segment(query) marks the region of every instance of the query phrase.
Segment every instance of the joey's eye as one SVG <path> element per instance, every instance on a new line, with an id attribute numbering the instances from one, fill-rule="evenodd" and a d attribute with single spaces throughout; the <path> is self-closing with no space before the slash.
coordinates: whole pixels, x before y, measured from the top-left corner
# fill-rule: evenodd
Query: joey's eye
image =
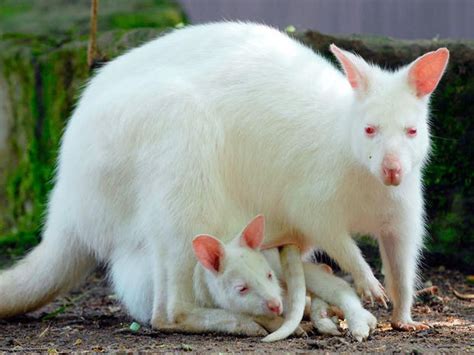
<path id="1" fill-rule="evenodd" d="M 410 127 L 406 129 L 406 132 L 409 137 L 415 137 L 417 134 L 417 129 L 414 127 Z"/>
<path id="2" fill-rule="evenodd" d="M 377 131 L 376 127 L 371 125 L 367 125 L 364 130 L 365 130 L 365 134 L 369 137 L 373 137 L 376 133 Z"/>
<path id="3" fill-rule="evenodd" d="M 267 277 L 270 281 L 273 277 L 272 273 L 270 272 L 268 272 Z"/>
<path id="4" fill-rule="evenodd" d="M 238 285 L 237 287 L 236 285 L 236 290 L 242 295 L 246 294 L 249 290 L 249 287 L 246 285 Z"/>

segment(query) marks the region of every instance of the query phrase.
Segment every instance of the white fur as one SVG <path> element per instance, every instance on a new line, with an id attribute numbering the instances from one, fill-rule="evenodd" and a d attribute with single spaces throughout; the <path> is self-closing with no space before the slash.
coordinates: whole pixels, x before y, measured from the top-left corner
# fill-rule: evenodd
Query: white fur
<path id="1" fill-rule="evenodd" d="M 58 288 L 74 280 L 59 276 L 71 260 L 91 254 L 98 260 L 110 263 L 115 286 L 133 314 L 148 320 L 150 295 L 136 295 L 136 289 L 145 290 L 153 282 L 152 324 L 169 324 L 191 319 L 204 326 L 210 315 L 196 306 L 192 284 L 194 261 L 191 246 L 193 236 L 203 231 L 218 235 L 231 235 L 257 212 L 267 216 L 267 240 L 276 245 L 289 239 L 304 248 L 318 246 L 325 250 L 346 270 L 351 272 L 359 289 L 380 297 L 379 285 L 350 235 L 366 232 L 379 238 L 389 291 L 394 305 L 394 320 L 409 322 L 417 258 L 422 243 L 423 225 L 423 203 L 421 189 L 421 169 L 428 150 L 427 99 L 417 99 L 407 83 L 407 68 L 391 73 L 369 65 L 370 89 L 363 99 L 357 97 L 343 74 L 321 56 L 276 30 L 262 25 L 231 23 L 220 23 L 188 27 L 152 41 L 117 58 L 103 67 L 87 86 L 67 126 L 61 146 L 56 184 L 51 194 L 43 240 L 38 248 L 50 248 L 41 260 L 34 251 L 23 262 L 28 268 L 13 268 L 0 276 L 0 316 L 38 307 L 38 293 L 24 292 L 29 286 L 13 281 L 17 279 Z M 378 167 L 386 152 L 400 155 L 405 173 L 401 186 L 389 187 L 382 183 Z M 382 128 L 379 139 L 369 141 L 360 129 L 367 122 L 374 122 Z M 406 124 L 417 125 L 419 132 L 417 139 L 409 140 L 401 133 Z M 134 270 L 138 259 L 147 265 L 147 275 L 122 270 Z M 28 279 L 21 274 L 38 269 L 39 277 Z M 48 265 L 54 265 L 52 272 L 45 274 Z"/>
<path id="2" fill-rule="evenodd" d="M 193 283 L 197 304 L 203 307 L 211 308 L 215 307 L 225 309 L 234 312 L 257 316 L 271 316 L 275 315 L 267 308 L 267 301 L 276 300 L 282 305 L 281 289 L 276 276 L 269 279 L 267 274 L 274 273 L 263 255 L 257 251 L 230 242 L 225 248 L 225 254 L 222 264 L 222 269 L 216 273 L 206 269 L 200 264 L 195 266 Z M 240 294 L 239 289 L 240 285 L 246 285 L 249 291 L 244 294 Z"/>

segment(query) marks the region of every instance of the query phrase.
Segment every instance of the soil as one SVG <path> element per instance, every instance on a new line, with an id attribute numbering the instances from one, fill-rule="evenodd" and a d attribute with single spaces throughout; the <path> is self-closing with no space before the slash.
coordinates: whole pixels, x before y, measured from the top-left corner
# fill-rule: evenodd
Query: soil
<path id="1" fill-rule="evenodd" d="M 413 312 L 415 319 L 427 322 L 432 326 L 429 330 L 414 332 L 401 332 L 392 330 L 389 320 L 390 311 L 377 306 L 367 306 L 378 318 L 379 323 L 377 328 L 367 341 L 359 343 L 347 335 L 340 337 L 320 335 L 310 329 L 310 323 L 305 321 L 304 326 L 308 331 L 308 338 L 292 338 L 271 344 L 261 343 L 260 339 L 230 336 L 218 334 L 194 335 L 161 333 L 143 325 L 136 331 L 131 331 L 130 326 L 133 321 L 125 313 L 107 285 L 102 273 L 97 273 L 91 276 L 81 290 L 73 292 L 38 311 L 28 315 L 0 321 L 0 351 L 17 352 L 52 352 L 91 351 L 98 352 L 121 351 L 149 351 L 244 352 L 265 351 L 304 352 L 401 352 L 405 353 L 436 352 L 474 352 L 474 301 L 458 299 L 453 293 L 453 289 L 465 294 L 472 294 L 474 290 L 467 282 L 466 276 L 459 272 L 439 268 L 425 272 L 424 279 L 438 287 L 438 293 L 434 295 L 426 295 L 418 297 Z"/>

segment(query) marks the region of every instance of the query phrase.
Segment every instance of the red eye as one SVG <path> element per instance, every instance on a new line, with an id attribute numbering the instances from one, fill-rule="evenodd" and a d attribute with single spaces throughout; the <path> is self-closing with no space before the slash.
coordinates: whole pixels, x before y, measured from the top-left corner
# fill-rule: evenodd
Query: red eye
<path id="1" fill-rule="evenodd" d="M 249 290 L 249 287 L 246 285 L 240 285 L 236 287 L 237 291 L 242 295 L 246 294 Z"/>
<path id="2" fill-rule="evenodd" d="M 267 276 L 267 278 L 271 280 L 273 277 L 272 273 L 270 271 Z"/>
<path id="3" fill-rule="evenodd" d="M 376 133 L 376 127 L 369 125 L 365 127 L 365 132 L 367 136 L 371 137 L 375 135 Z"/>
<path id="4" fill-rule="evenodd" d="M 411 137 L 415 137 L 417 133 L 417 129 L 413 127 L 409 127 L 411 128 L 407 128 L 406 133 L 407 131 L 407 135 Z"/>

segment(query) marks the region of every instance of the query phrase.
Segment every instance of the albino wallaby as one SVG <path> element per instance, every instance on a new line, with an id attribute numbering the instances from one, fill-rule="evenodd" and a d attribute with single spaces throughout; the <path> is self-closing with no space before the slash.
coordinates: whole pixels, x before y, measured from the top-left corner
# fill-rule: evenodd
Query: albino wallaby
<path id="1" fill-rule="evenodd" d="M 257 323 L 261 324 L 266 330 L 273 331 L 286 327 L 294 315 L 289 315 L 285 323 L 279 315 L 283 312 L 281 296 L 282 292 L 277 280 L 286 285 L 287 276 L 285 266 L 280 260 L 279 251 L 275 248 L 259 252 L 264 236 L 264 216 L 256 216 L 239 235 L 226 245 L 211 235 L 199 235 L 194 238 L 193 243 L 194 252 L 199 262 L 194 269 L 194 288 L 197 304 L 207 308 L 221 308 L 236 313 L 254 316 Z M 305 262 L 304 269 L 307 289 L 311 297 L 311 307 L 310 316 L 316 329 L 325 334 L 340 335 L 337 325 L 328 317 L 329 302 L 339 307 L 347 318 L 349 331 L 358 340 L 362 342 L 376 326 L 376 318 L 363 308 L 354 290 L 343 280 L 332 275 L 332 270 L 328 265 Z M 272 341 L 282 339 L 297 330 L 301 334 L 302 330 L 297 327 L 301 321 L 302 313 L 299 318 L 295 316 L 296 326 L 288 328 L 284 337 L 277 336 L 281 331 L 268 335 L 263 341 Z M 299 254 L 295 262 L 302 261 Z"/>
<path id="2" fill-rule="evenodd" d="M 448 62 L 449 51 L 443 48 L 426 54 L 407 66 L 395 71 L 386 71 L 332 45 L 331 49 L 343 68 L 345 75 L 321 56 L 277 30 L 262 25 L 237 23 L 217 23 L 189 27 L 175 31 L 128 52 L 105 65 L 88 84 L 67 126 L 61 145 L 55 186 L 51 194 L 42 242 L 22 261 L 0 275 L 0 318 L 38 308 L 74 284 L 92 268 L 97 260 L 108 262 L 116 287 L 137 311 L 151 311 L 146 316 L 154 326 L 194 322 L 201 330 L 214 329 L 219 319 L 209 317 L 209 310 L 197 306 L 192 292 L 194 260 L 191 238 L 204 231 L 219 236 L 232 235 L 254 215 L 262 212 L 267 218 L 267 247 L 293 243 L 303 250 L 313 247 L 322 248 L 353 276 L 358 292 L 383 300 L 383 291 L 350 234 L 373 234 L 379 241 L 388 290 L 393 306 L 392 325 L 405 330 L 423 328 L 410 315 L 418 258 L 424 232 L 421 172 L 429 151 L 428 114 L 429 97 L 438 84 Z M 140 308 L 138 293 L 128 293 L 134 287 L 152 296 L 152 309 Z M 152 270 L 150 285 L 135 270 Z"/>
<path id="3" fill-rule="evenodd" d="M 208 235 L 198 235 L 193 240 L 193 250 L 199 262 L 196 266 L 194 272 L 194 290 L 196 301 L 199 306 L 211 309 L 218 307 L 236 313 L 240 313 L 258 317 L 254 319 L 267 330 L 275 332 L 267 336 L 264 341 L 274 341 L 283 339 L 294 332 L 302 332 L 299 326 L 303 316 L 305 301 L 305 291 L 299 300 L 299 304 L 294 305 L 284 320 L 280 316 L 283 310 L 279 280 L 263 255 L 259 250 L 264 238 L 264 217 L 260 215 L 252 220 L 236 238 L 225 246 L 218 238 Z M 300 266 L 300 275 L 289 275 L 293 279 L 300 279 L 303 285 L 291 285 L 296 289 L 305 290 L 303 270 Z M 278 272 L 286 274 L 293 272 L 296 268 L 285 268 L 283 263 Z M 291 264 L 301 264 L 301 255 L 297 252 Z M 290 246 L 284 246 L 282 254 L 286 252 Z M 200 329 L 189 329 L 194 332 Z M 224 326 L 228 320 L 223 321 Z M 225 327 L 217 330 L 223 331 Z"/>

